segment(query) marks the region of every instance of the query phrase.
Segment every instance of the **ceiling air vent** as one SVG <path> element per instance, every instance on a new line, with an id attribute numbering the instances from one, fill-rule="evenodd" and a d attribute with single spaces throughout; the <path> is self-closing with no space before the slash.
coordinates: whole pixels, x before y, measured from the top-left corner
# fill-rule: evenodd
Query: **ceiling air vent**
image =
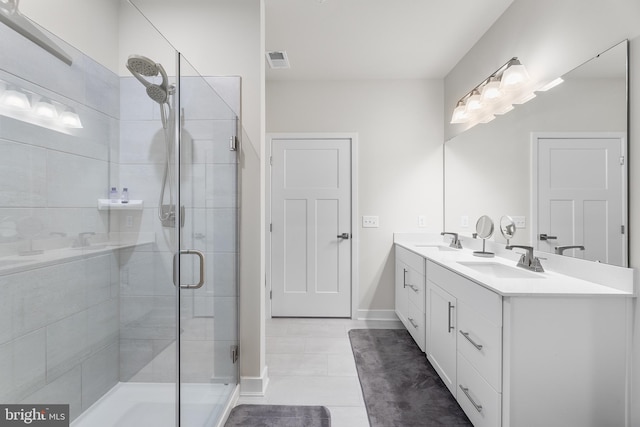
<path id="1" fill-rule="evenodd" d="M 286 69 L 290 68 L 290 66 L 287 55 L 285 51 L 271 51 L 266 53 L 267 58 L 269 65 L 271 69 Z"/>

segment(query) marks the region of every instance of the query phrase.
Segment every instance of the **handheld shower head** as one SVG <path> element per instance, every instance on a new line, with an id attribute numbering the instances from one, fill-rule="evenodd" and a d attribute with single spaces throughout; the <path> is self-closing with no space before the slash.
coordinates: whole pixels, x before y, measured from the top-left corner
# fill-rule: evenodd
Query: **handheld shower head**
<path id="1" fill-rule="evenodd" d="M 139 55 L 130 55 L 127 61 L 127 67 L 132 73 L 136 73 L 141 75 L 154 77 L 159 74 L 158 64 L 153 62 L 152 60 L 146 57 Z"/>
<path id="2" fill-rule="evenodd" d="M 133 76 L 145 86 L 148 95 L 151 99 L 160 104 L 167 103 L 170 90 L 168 83 L 168 77 L 162 65 L 154 62 L 150 59 L 141 55 L 130 55 L 127 61 L 126 66 Z M 159 75 L 162 77 L 162 83 L 158 85 L 147 80 L 142 76 L 150 77 L 154 77 Z"/>

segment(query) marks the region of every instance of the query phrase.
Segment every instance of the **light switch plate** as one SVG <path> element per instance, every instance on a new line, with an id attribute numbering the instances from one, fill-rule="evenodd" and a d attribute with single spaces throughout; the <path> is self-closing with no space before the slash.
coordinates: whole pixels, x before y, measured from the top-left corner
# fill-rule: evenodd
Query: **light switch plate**
<path id="1" fill-rule="evenodd" d="M 464 228 L 468 228 L 469 226 L 469 217 L 465 215 L 466 216 L 461 216 L 460 223 L 460 227 Z"/>
<path id="2" fill-rule="evenodd" d="M 362 219 L 362 227 L 365 228 L 378 228 L 379 226 L 379 217 L 377 216 L 363 216 Z"/>
<path id="3" fill-rule="evenodd" d="M 418 216 L 418 227 L 425 227 L 427 226 L 427 222 L 426 217 L 427 216 L 422 215 Z"/>

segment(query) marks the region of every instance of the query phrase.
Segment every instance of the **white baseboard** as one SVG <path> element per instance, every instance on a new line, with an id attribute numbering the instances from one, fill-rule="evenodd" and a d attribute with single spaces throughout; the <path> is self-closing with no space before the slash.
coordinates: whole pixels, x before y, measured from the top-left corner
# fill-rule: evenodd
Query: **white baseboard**
<path id="1" fill-rule="evenodd" d="M 399 320 L 394 310 L 365 310 L 359 309 L 356 314 L 356 320 L 370 320 L 393 321 L 399 321 Z"/>
<path id="2" fill-rule="evenodd" d="M 243 396 L 261 397 L 265 395 L 269 380 L 268 375 L 268 368 L 266 365 L 260 377 L 240 377 L 240 395 Z"/>

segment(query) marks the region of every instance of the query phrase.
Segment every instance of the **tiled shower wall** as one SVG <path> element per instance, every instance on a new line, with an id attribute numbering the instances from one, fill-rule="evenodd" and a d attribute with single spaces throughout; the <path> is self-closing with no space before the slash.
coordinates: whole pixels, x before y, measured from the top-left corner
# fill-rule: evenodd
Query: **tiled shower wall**
<path id="1" fill-rule="evenodd" d="M 46 258 L 56 249 L 70 246 L 80 232 L 106 233 L 108 229 L 108 212 L 96 210 L 97 199 L 105 196 L 109 184 L 110 158 L 118 140 L 119 80 L 117 76 L 59 39 L 55 42 L 73 57 L 73 66 L 68 66 L 5 26 L 0 24 L 0 80 L 31 92 L 71 106 L 80 115 L 84 128 L 65 134 L 0 115 L 0 256 L 15 255 L 30 248 L 45 250 L 42 255 L 25 255 L 24 259 Z M 113 254 L 86 254 L 0 275 L 0 402 L 70 403 L 72 418 L 92 404 L 119 380 L 119 278 L 117 260 Z"/>

